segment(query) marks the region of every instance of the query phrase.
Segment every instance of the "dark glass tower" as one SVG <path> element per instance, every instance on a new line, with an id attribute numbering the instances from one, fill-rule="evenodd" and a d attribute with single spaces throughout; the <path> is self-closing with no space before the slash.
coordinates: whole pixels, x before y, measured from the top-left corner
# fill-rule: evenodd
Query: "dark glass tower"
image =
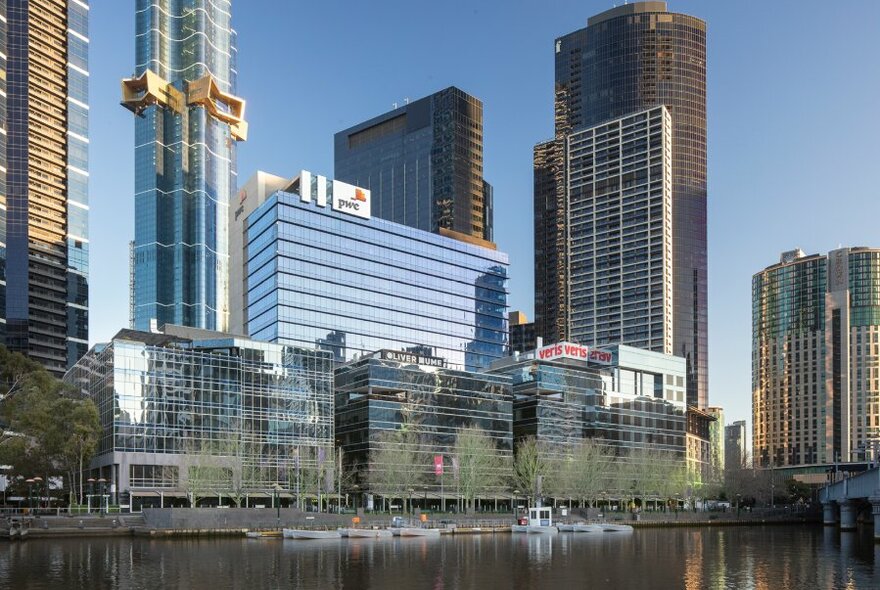
<path id="1" fill-rule="evenodd" d="M 247 126 L 244 120 L 244 101 L 234 95 L 236 87 L 236 38 L 231 27 L 231 0 L 136 0 L 136 76 L 122 81 L 123 105 L 137 115 L 135 126 L 135 237 L 133 251 L 133 313 L 135 329 L 148 330 L 153 319 L 160 326 L 166 323 L 224 331 L 228 320 L 228 215 L 230 198 L 236 183 L 236 142 L 246 139 Z"/>
<path id="2" fill-rule="evenodd" d="M 335 134 L 335 178 L 371 190 L 372 200 L 372 215 L 423 230 L 492 241 L 492 187 L 483 180 L 482 102 L 453 86 L 435 93 Z"/>
<path id="3" fill-rule="evenodd" d="M 12 349 L 27 355 L 60 376 L 88 350 L 88 2 L 84 0 L 0 0 L 0 60 L 2 97 L 0 147 L 0 273 L 0 321 L 0 341 Z"/>
<path id="4" fill-rule="evenodd" d="M 554 253 L 546 259 L 538 249 L 560 241 L 558 234 L 567 213 L 557 211 L 565 206 L 564 140 L 570 132 L 660 105 L 666 106 L 672 118 L 673 334 L 673 354 L 686 358 L 688 370 L 688 404 L 707 407 L 708 372 L 707 355 L 706 116 L 706 22 L 691 16 L 667 12 L 666 2 L 638 2 L 611 9 L 589 19 L 587 27 L 555 40 L 555 139 L 535 148 L 536 292 L 536 322 L 540 335 L 551 339 L 567 336 L 568 323 L 564 290 L 570 278 L 564 265 L 553 263 Z"/>

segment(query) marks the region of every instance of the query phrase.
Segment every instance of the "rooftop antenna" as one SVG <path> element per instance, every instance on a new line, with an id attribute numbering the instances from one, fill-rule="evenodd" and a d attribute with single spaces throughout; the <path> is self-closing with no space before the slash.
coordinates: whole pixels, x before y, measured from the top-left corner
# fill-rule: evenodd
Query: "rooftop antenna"
<path id="1" fill-rule="evenodd" d="M 398 108 L 398 104 L 399 103 L 395 102 L 391 104 L 393 104 L 393 109 L 397 109 Z"/>
<path id="2" fill-rule="evenodd" d="M 408 105 L 410 100 L 408 97 L 405 97 L 404 100 L 404 104 Z"/>

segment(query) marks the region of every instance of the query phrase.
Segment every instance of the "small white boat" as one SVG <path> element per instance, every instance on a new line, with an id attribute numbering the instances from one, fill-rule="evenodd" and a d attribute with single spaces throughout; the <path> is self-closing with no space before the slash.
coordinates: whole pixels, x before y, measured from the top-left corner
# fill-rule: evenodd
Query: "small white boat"
<path id="1" fill-rule="evenodd" d="M 526 524 L 517 524 L 511 526 L 511 532 L 516 533 L 543 534 L 552 534 L 558 532 L 558 528 L 552 524 L 552 508 L 537 506 L 529 509 L 529 516 Z"/>
<path id="2" fill-rule="evenodd" d="M 392 532 L 386 529 L 370 529 L 348 528 L 343 529 L 338 529 L 343 537 L 356 538 L 375 538 L 392 537 Z"/>
<path id="3" fill-rule="evenodd" d="M 284 528 L 282 531 L 283 537 L 287 539 L 322 539 L 341 538 L 341 533 L 337 530 L 314 530 L 292 529 Z"/>
<path id="4" fill-rule="evenodd" d="M 601 526 L 596 524 L 574 523 L 576 524 L 561 524 L 556 526 L 560 532 L 581 532 L 585 533 L 596 532 L 602 532 L 603 530 Z"/>
<path id="5" fill-rule="evenodd" d="M 407 537 L 440 537 L 440 529 L 428 528 L 404 527 L 390 529 L 394 536 Z"/>
<path id="6" fill-rule="evenodd" d="M 616 524 L 604 523 L 599 525 L 604 532 L 631 532 L 634 530 L 632 526 L 628 525 L 620 524 Z"/>

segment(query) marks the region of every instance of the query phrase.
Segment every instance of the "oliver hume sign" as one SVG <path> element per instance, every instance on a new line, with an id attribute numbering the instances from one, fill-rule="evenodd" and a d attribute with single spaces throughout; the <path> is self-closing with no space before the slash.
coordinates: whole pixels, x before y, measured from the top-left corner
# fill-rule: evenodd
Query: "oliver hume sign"
<path id="1" fill-rule="evenodd" d="M 554 360 L 566 358 L 570 359 L 583 360 L 599 364 L 609 365 L 612 361 L 612 354 L 609 352 L 577 344 L 562 342 L 542 347 L 535 351 L 535 357 L 540 360 Z"/>

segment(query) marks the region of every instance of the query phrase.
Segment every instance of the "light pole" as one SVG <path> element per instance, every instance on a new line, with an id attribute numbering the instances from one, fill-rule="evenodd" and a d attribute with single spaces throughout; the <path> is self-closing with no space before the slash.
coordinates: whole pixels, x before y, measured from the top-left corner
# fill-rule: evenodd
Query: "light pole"
<path id="1" fill-rule="evenodd" d="M 36 507 L 37 509 L 41 508 L 41 485 L 43 481 L 41 477 L 35 476 L 33 479 L 35 484 L 36 502 Z"/>
<path id="2" fill-rule="evenodd" d="M 90 514 L 92 498 L 94 494 L 94 485 L 96 481 L 94 477 L 90 477 L 87 481 L 88 485 L 87 508 L 87 514 Z"/>
<path id="3" fill-rule="evenodd" d="M 415 490 L 413 488 L 409 488 L 409 513 L 412 514 L 413 510 L 413 508 L 412 497 Z"/>
<path id="4" fill-rule="evenodd" d="M 275 483 L 273 490 L 274 498 L 274 503 L 276 507 L 276 519 L 279 526 L 280 526 L 280 494 L 281 488 L 279 484 Z"/>
<path id="5" fill-rule="evenodd" d="M 104 498 L 106 479 L 102 477 L 97 480 L 99 491 L 99 515 L 103 517 L 105 505 Z"/>
<path id="6" fill-rule="evenodd" d="M 515 519 L 518 517 L 518 495 L 520 494 L 520 490 L 516 489 L 512 491 L 514 495 L 512 509 L 513 515 Z"/>
<path id="7" fill-rule="evenodd" d="M 25 480 L 27 484 L 28 488 L 28 505 L 29 511 L 33 511 L 33 490 L 34 478 L 29 478 Z"/>

